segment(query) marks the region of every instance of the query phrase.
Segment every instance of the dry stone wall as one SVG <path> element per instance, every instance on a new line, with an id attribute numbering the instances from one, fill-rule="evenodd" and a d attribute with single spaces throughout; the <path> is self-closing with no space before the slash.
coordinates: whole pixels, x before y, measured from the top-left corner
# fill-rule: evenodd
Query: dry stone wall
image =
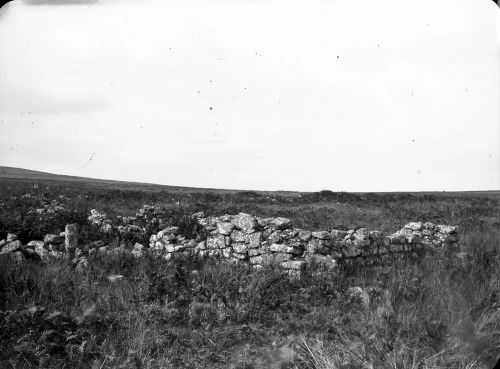
<path id="1" fill-rule="evenodd" d="M 193 240 L 187 240 L 178 234 L 178 227 L 169 227 L 151 236 L 149 246 L 156 255 L 169 259 L 180 253 L 194 253 L 202 257 L 221 257 L 237 262 L 246 262 L 257 267 L 275 263 L 288 270 L 301 270 L 311 263 L 318 263 L 333 267 L 340 263 L 358 263 L 369 265 L 408 256 L 417 258 L 427 251 L 459 250 L 457 227 L 418 222 L 409 223 L 400 230 L 392 234 L 387 234 L 362 228 L 346 231 L 337 229 L 313 232 L 296 228 L 289 219 L 280 217 L 263 219 L 244 213 L 214 217 L 206 217 L 200 212 L 193 216 L 205 230 L 206 237 L 199 237 Z"/>
<path id="2" fill-rule="evenodd" d="M 172 259 L 179 255 L 194 254 L 200 257 L 217 257 L 261 267 L 270 264 L 275 264 L 292 273 L 297 273 L 315 263 L 327 268 L 333 268 L 340 264 L 358 264 L 367 265 L 386 264 L 396 259 L 408 257 L 418 259 L 428 252 L 459 251 L 458 227 L 429 223 L 415 222 L 409 223 L 395 233 L 387 234 L 362 228 L 347 230 L 334 229 L 313 232 L 295 227 L 289 219 L 280 217 L 272 218 L 259 218 L 249 214 L 225 215 L 217 217 L 207 216 L 200 212 L 193 215 L 197 231 L 195 239 L 187 239 L 181 235 L 180 228 L 173 226 L 167 226 L 168 222 L 160 208 L 145 205 L 134 217 L 118 217 L 113 220 L 93 209 L 88 221 L 102 233 L 137 233 L 147 236 L 151 225 L 166 226 L 161 231 L 150 236 L 148 245 L 136 243 L 130 253 L 139 258 L 148 253 L 166 260 Z M 15 234 L 9 234 L 6 240 L 0 240 L 0 255 L 9 254 L 20 260 L 27 258 L 37 258 L 43 260 L 57 259 L 65 257 L 73 261 L 75 265 L 84 268 L 88 263 L 87 258 L 94 254 L 98 255 L 128 251 L 124 244 L 117 248 L 112 248 L 103 241 L 98 241 L 78 246 L 77 229 L 76 225 L 67 225 L 66 230 L 60 234 L 48 234 L 43 241 L 32 241 L 23 246 Z"/>

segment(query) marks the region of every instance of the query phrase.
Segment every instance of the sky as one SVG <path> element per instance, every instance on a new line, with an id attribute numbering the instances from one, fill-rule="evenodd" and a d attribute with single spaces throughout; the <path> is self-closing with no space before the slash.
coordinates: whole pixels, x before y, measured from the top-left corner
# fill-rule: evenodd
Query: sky
<path id="1" fill-rule="evenodd" d="M 490 0 L 137 0 L 14 0 L 0 10 L 0 165 L 71 175 L 182 186 L 260 190 L 411 191 L 500 190 L 500 9 Z"/>

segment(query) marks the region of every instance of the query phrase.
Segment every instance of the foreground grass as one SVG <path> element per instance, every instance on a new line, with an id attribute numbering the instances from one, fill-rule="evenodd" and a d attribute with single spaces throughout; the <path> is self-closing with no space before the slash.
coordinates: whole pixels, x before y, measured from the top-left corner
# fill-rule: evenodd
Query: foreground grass
<path id="1" fill-rule="evenodd" d="M 429 256 L 417 265 L 403 262 L 384 268 L 352 268 L 333 271 L 311 270 L 298 279 L 290 279 L 272 267 L 259 270 L 216 260 L 179 259 L 166 263 L 151 258 L 135 259 L 127 252 L 92 260 L 88 269 L 81 274 L 64 261 L 45 264 L 28 262 L 18 265 L 6 258 L 0 260 L 0 339 L 0 367 L 27 368 L 279 368 L 491 368 L 500 354 L 500 256 L 498 233 L 478 231 L 464 234 L 462 243 L 472 256 L 468 261 L 452 257 Z M 370 295 L 370 303 L 346 293 L 353 286 L 359 286 Z M 111 281 L 108 276 L 122 274 L 124 279 Z"/>

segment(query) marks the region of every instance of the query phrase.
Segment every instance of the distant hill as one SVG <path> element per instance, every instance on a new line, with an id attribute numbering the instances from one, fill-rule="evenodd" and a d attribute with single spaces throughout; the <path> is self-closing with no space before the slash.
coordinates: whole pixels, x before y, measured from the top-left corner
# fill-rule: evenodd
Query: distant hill
<path id="1" fill-rule="evenodd" d="M 20 168 L 4 166 L 0 166 L 0 182 L 5 181 L 13 181 L 34 182 L 39 181 L 44 183 L 48 182 L 72 185 L 81 185 L 86 187 L 131 190 L 156 191 L 187 192 L 211 192 L 224 193 L 245 191 L 243 190 L 215 189 L 211 188 L 200 188 L 180 186 L 175 186 L 136 182 L 131 182 L 114 180 L 102 179 L 74 176 L 55 174 L 44 172 Z M 278 195 L 285 194 L 289 196 L 298 195 L 300 192 L 276 191 L 253 191 L 263 194 L 272 193 Z"/>
<path id="2" fill-rule="evenodd" d="M 184 190 L 195 191 L 206 191 L 210 189 L 201 189 L 186 187 L 162 185 L 146 183 L 121 181 L 74 176 L 56 174 L 14 167 L 0 166 L 0 180 L 29 181 L 31 182 L 35 181 L 48 182 L 70 183 L 86 185 L 93 187 L 107 188 L 128 189 L 152 190 L 161 191 L 159 190 L 174 191 Z"/>
<path id="3" fill-rule="evenodd" d="M 97 179 L 82 177 L 75 176 L 61 175 L 38 171 L 19 168 L 3 166 L 0 166 L 0 177 L 3 178 L 21 179 L 40 180 L 52 180 L 75 181 L 83 181 L 87 182 L 92 181 L 97 181 L 101 182 L 106 180 Z"/>

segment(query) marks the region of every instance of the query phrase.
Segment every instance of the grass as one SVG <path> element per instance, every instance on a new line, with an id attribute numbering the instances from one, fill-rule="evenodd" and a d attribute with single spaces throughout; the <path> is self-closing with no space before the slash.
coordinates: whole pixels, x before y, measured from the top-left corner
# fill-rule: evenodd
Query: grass
<path id="1" fill-rule="evenodd" d="M 325 191 L 300 195 L 248 192 L 194 192 L 123 190 L 89 187 L 77 183 L 51 182 L 33 190 L 33 182 L 9 180 L 0 182 L 0 240 L 10 231 L 17 232 L 25 243 L 62 230 L 67 222 L 78 222 L 82 229 L 80 242 L 85 243 L 100 237 L 84 224 L 91 207 L 112 215 L 131 215 L 143 204 L 162 204 L 168 208 L 172 225 L 182 221 L 187 214 L 202 210 L 215 215 L 245 211 L 261 216 L 286 216 L 305 229 L 327 229 L 336 226 L 366 226 L 372 229 L 394 231 L 410 221 L 418 220 L 461 225 L 461 247 L 471 255 L 468 260 L 452 256 L 428 257 L 416 264 L 402 261 L 389 267 L 359 268 L 350 266 L 336 271 L 309 270 L 299 278 L 290 279 L 272 267 L 257 270 L 223 261 L 186 258 L 166 262 L 147 257 L 137 260 L 127 251 L 114 255 L 95 257 L 82 274 L 64 260 L 45 264 L 29 261 L 18 265 L 8 258 L 0 258 L 0 367 L 10 368 L 286 368 L 315 369 L 342 368 L 491 368 L 500 356 L 500 235 L 498 198 L 493 193 L 472 196 L 447 194 L 348 194 Z M 55 214 L 36 216 L 29 210 L 41 207 L 56 199 L 65 209 Z M 370 296 L 370 304 L 364 304 L 349 294 L 349 287 L 358 286 Z M 109 238 L 106 242 L 116 246 L 124 243 L 128 251 L 135 240 Z M 125 277 L 114 282 L 107 277 L 119 274 Z"/>

